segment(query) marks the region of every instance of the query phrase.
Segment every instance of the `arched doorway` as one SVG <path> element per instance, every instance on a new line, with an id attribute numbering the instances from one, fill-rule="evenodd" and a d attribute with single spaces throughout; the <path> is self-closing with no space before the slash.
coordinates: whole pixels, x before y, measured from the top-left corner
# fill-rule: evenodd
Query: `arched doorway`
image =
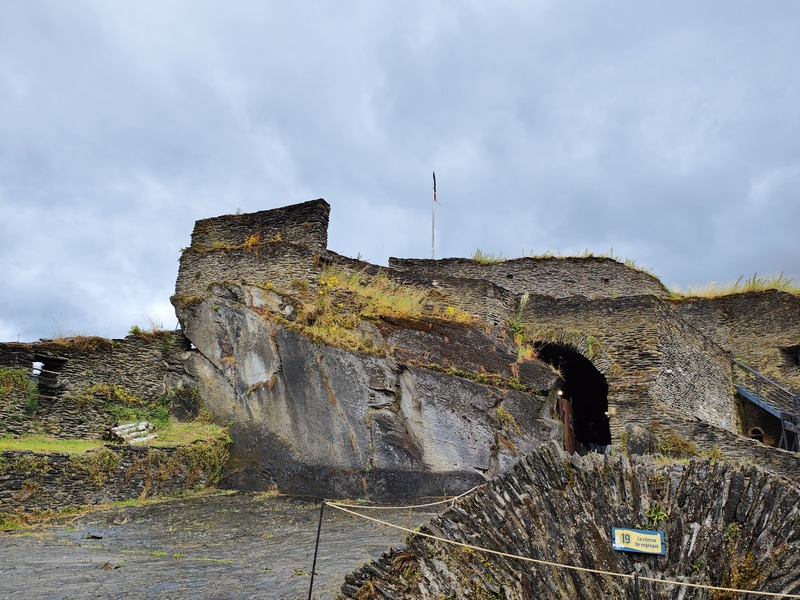
<path id="1" fill-rule="evenodd" d="M 565 449 L 571 452 L 603 451 L 611 442 L 611 436 L 608 415 L 608 385 L 605 378 L 585 356 L 570 348 L 557 344 L 541 342 L 534 345 L 539 353 L 539 358 L 550 364 L 558 370 L 561 376 L 557 383 L 558 411 L 565 428 Z"/>

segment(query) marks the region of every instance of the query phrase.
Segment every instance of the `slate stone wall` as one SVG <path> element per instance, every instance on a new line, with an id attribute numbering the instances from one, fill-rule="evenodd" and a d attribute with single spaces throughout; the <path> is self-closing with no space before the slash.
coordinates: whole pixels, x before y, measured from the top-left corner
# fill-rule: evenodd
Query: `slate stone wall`
<path id="1" fill-rule="evenodd" d="M 577 349 L 590 360 L 607 379 L 612 439 L 618 441 L 622 426 L 631 415 L 656 416 L 662 406 L 684 410 L 689 414 L 700 417 L 715 425 L 734 431 L 736 426 L 729 362 L 725 353 L 708 341 L 668 306 L 654 296 L 639 296 L 614 299 L 589 300 L 580 298 L 557 299 L 540 296 L 531 296 L 523 312 L 523 321 L 527 324 L 533 340 L 571 345 L 570 340 L 582 340 L 583 347 Z M 597 343 L 586 343 L 589 336 Z"/>
<path id="2" fill-rule="evenodd" d="M 732 353 L 733 357 L 781 384 L 794 393 L 800 393 L 800 365 L 782 349 L 800 345 L 800 296 L 772 290 L 761 292 L 749 292 L 708 299 L 689 299 L 672 301 L 677 311 L 690 323 L 722 347 Z"/>
<path id="3" fill-rule="evenodd" d="M 0 515 L 43 510 L 59 510 L 67 508 L 157 495 L 172 494 L 216 483 L 227 458 L 226 443 L 221 440 L 213 442 L 201 442 L 181 447 L 140 447 L 108 445 L 98 450 L 82 454 L 40 453 L 25 451 L 0 451 Z"/>
<path id="4" fill-rule="evenodd" d="M 663 349 L 660 367 L 650 388 L 650 392 L 654 399 L 673 409 L 736 433 L 739 429 L 733 393 L 731 366 L 728 354 L 676 314 L 668 304 L 657 307 L 656 313 L 659 330 L 659 344 Z"/>
<path id="5" fill-rule="evenodd" d="M 470 259 L 452 258 L 438 260 L 389 258 L 389 266 L 395 270 L 413 274 L 419 277 L 437 278 L 446 277 L 487 281 L 518 294 L 526 293 L 539 294 L 560 298 L 575 296 L 584 296 L 592 298 L 604 298 L 621 296 L 652 295 L 659 297 L 667 297 L 669 292 L 658 279 L 646 273 L 633 269 L 612 259 L 591 257 L 583 258 L 520 258 L 485 264 Z"/>
<path id="6" fill-rule="evenodd" d="M 184 296 L 205 295 L 210 283 L 226 281 L 246 281 L 250 283 L 287 283 L 293 279 L 306 280 L 313 269 L 313 258 L 326 250 L 330 205 L 320 199 L 286 207 L 253 213 L 217 217 L 197 221 L 192 234 L 191 245 L 182 252 L 175 294 Z"/>
<path id="7" fill-rule="evenodd" d="M 198 220 L 192 233 L 191 246 L 197 248 L 211 248 L 215 246 L 240 246 L 246 243 L 251 236 L 255 236 L 259 242 L 282 241 L 300 245 L 306 245 L 313 250 L 320 251 L 326 249 L 330 206 L 324 199 L 318 199 L 284 207 L 251 213 L 228 215 Z"/>
<path id="8" fill-rule="evenodd" d="M 43 372 L 39 378 L 33 378 L 31 389 L 14 392 L 9 398 L 0 398 L 0 433 L 20 434 L 30 432 L 41 432 L 60 437 L 99 439 L 108 427 L 115 424 L 113 416 L 103 409 L 102 405 L 86 398 L 87 390 L 102 384 L 119 386 L 145 403 L 150 403 L 166 394 L 170 388 L 188 382 L 183 364 L 183 356 L 190 344 L 182 332 L 160 332 L 156 334 L 131 335 L 119 340 L 108 340 L 101 338 L 79 338 L 31 343 L 0 343 L 0 367 L 31 371 L 34 362 L 44 362 Z M 46 372 L 57 363 L 60 371 L 56 373 Z"/>
<path id="9" fill-rule="evenodd" d="M 320 252 L 309 247 L 283 242 L 265 244 L 253 249 L 242 248 L 222 249 L 198 252 L 188 251 L 182 253 L 176 287 L 176 293 L 171 300 L 174 306 L 199 298 L 207 297 L 211 286 L 218 282 L 245 282 L 262 285 L 269 283 L 286 289 L 294 282 L 312 282 L 319 271 L 316 265 Z"/>
<path id="10" fill-rule="evenodd" d="M 445 539 L 556 564 L 564 564 L 616 573 L 699 584 L 795 594 L 800 592 L 799 536 L 800 532 L 800 490 L 796 484 L 755 467 L 705 459 L 658 465 L 643 457 L 566 456 L 550 445 L 532 453 L 508 472 L 463 499 L 419 531 Z M 631 578 L 577 571 L 490 554 L 416 536 L 403 548 L 388 553 L 346 578 L 342 591 L 345 598 L 421 598 L 454 597 L 625 599 L 634 597 Z M 665 534 L 665 556 L 622 552 L 612 550 L 611 527 L 659 530 Z M 708 590 L 640 581 L 640 597 L 655 599 L 704 599 L 713 597 Z"/>

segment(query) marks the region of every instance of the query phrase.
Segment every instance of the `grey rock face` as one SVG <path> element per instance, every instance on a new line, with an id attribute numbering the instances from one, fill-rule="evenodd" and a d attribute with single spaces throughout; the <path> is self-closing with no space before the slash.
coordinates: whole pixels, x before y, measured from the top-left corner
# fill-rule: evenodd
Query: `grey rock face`
<path id="1" fill-rule="evenodd" d="M 457 493 L 498 474 L 555 432 L 557 424 L 541 417 L 546 399 L 533 393 L 496 387 L 426 368 L 412 358 L 418 353 L 419 337 L 388 334 L 402 363 L 393 356 L 358 353 L 315 343 L 274 317 L 293 313 L 278 294 L 250 285 L 217 285 L 207 299 L 178 310 L 186 335 L 197 348 L 187 361 L 187 371 L 197 379 L 205 406 L 222 422 L 230 422 L 233 458 L 227 484 L 261 490 L 276 484 L 283 492 L 324 497 L 348 496 L 403 497 Z M 507 368 L 512 358 L 507 349 L 499 352 L 487 334 L 473 332 L 465 343 L 469 349 L 479 347 Z M 555 377 L 545 369 L 527 368 L 530 388 L 551 385 Z M 426 358 L 432 354 L 447 365 L 448 357 L 436 345 L 433 333 L 425 333 Z M 377 327 L 369 326 L 370 335 L 379 339 L 383 335 Z"/>

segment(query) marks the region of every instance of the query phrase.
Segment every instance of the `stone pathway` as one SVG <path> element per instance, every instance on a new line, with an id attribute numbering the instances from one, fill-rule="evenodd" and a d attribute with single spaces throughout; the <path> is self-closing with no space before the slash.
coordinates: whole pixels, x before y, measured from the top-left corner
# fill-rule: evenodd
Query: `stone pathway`
<path id="1" fill-rule="evenodd" d="M 307 599 L 320 505 L 284 497 L 270 497 L 262 494 L 238 492 L 208 494 L 140 506 L 124 507 L 95 512 L 73 520 L 17 532 L 0 533 L 0 598 L 28 599 L 129 598 L 224 598 Z M 345 575 L 391 547 L 402 545 L 402 533 L 328 508 L 325 512 L 314 586 L 313 598 L 335 598 Z M 432 518 L 436 513 L 405 510 L 381 512 L 379 518 L 412 528 Z"/>

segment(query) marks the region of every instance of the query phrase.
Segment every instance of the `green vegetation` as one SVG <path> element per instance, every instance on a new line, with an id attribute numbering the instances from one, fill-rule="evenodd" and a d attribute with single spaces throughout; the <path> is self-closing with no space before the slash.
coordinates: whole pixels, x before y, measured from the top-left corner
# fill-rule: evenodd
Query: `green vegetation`
<path id="1" fill-rule="evenodd" d="M 73 454 L 84 453 L 101 447 L 106 443 L 101 440 L 87 440 L 65 439 L 55 438 L 39 434 L 23 435 L 17 438 L 7 437 L 0 437 L 0 450 L 29 451 L 43 453 L 50 453 L 55 452 Z"/>
<path id="2" fill-rule="evenodd" d="M 633 259 L 625 258 L 616 255 L 612 246 L 609 252 L 594 253 L 587 248 L 583 252 L 570 254 L 555 253 L 551 251 L 547 251 L 542 253 L 527 253 L 523 250 L 519 258 L 546 259 L 555 259 L 564 260 L 574 258 L 593 258 L 610 259 L 623 264 L 631 269 L 645 273 L 655 277 L 651 270 L 638 264 Z M 502 253 L 497 255 L 477 249 L 471 258 L 475 261 L 481 264 L 493 264 L 507 261 L 511 259 L 503 257 Z"/>
<path id="3" fill-rule="evenodd" d="M 122 454 L 107 447 L 105 447 L 97 451 L 83 454 L 75 454 L 70 457 L 70 470 L 75 474 L 85 474 L 90 483 L 98 487 L 103 486 L 108 480 L 117 475 L 122 461 Z"/>
<path id="4" fill-rule="evenodd" d="M 669 516 L 668 514 L 661 505 L 658 504 L 651 507 L 648 510 L 645 515 L 648 521 L 649 525 L 653 528 L 657 528 L 662 521 L 667 519 Z"/>
<path id="5" fill-rule="evenodd" d="M 145 402 L 129 391 L 122 385 L 106 383 L 98 383 L 79 393 L 67 396 L 80 408 L 84 408 L 94 405 L 98 405 L 104 410 L 114 416 L 118 422 L 148 421 L 154 425 L 157 429 L 166 427 L 169 423 L 169 406 L 175 394 L 180 392 L 175 391 L 150 402 Z"/>
<path id="6" fill-rule="evenodd" d="M 470 380 L 482 384 L 502 388 L 507 388 L 525 392 L 530 391 L 530 388 L 516 377 L 505 378 L 501 374 L 495 373 L 479 373 L 460 369 L 456 367 L 444 367 L 435 363 L 430 363 L 424 366 L 433 371 Z"/>
<path id="7" fill-rule="evenodd" d="M 172 446 L 190 444 L 197 441 L 210 441 L 218 438 L 227 436 L 227 428 L 213 423 L 200 419 L 190 422 L 178 422 L 172 419 L 166 428 L 158 431 L 158 438 L 148 444 L 154 446 L 168 445 Z"/>
<path id="8" fill-rule="evenodd" d="M 728 557 L 728 569 L 723 576 L 720 587 L 738 589 L 757 589 L 763 578 L 762 574 L 756 563 L 752 551 L 742 549 L 741 526 L 735 522 L 730 522 L 726 528 L 723 536 Z M 713 590 L 710 594 L 711 600 L 725 600 L 739 598 L 739 594 L 732 592 Z"/>
<path id="9" fill-rule="evenodd" d="M 471 256 L 472 260 L 481 264 L 493 264 L 503 262 L 507 260 L 502 254 L 498 255 L 491 253 L 485 253 L 479 249 L 476 249 L 475 253 Z"/>
<path id="10" fill-rule="evenodd" d="M 179 422 L 173 419 L 168 419 L 165 426 L 157 431 L 158 438 L 148 443 L 149 446 L 178 446 L 190 444 L 200 441 L 209 442 L 219 439 L 227 439 L 227 428 L 212 422 L 205 413 L 192 422 Z M 0 450 L 28 451 L 40 453 L 50 453 L 81 454 L 102 448 L 107 442 L 100 440 L 91 440 L 56 438 L 40 434 L 28 434 L 17 437 L 0 437 Z M 2 471 L 2 462 L 0 458 L 0 471 Z"/>
<path id="11" fill-rule="evenodd" d="M 205 299 L 203 296 L 183 293 L 175 293 L 170 299 L 173 304 L 180 309 L 185 310 L 193 306 L 199 305 Z M 199 272 L 195 274 L 199 276 Z"/>
<path id="12" fill-rule="evenodd" d="M 711 298 L 747 292 L 757 292 L 771 290 L 777 290 L 800 295 L 800 284 L 796 283 L 796 276 L 786 276 L 782 273 L 775 275 L 759 275 L 755 273 L 751 278 L 744 280 L 742 275 L 735 281 L 725 283 L 713 282 L 697 287 L 690 286 L 684 291 L 673 289 L 671 293 L 673 298 Z"/>
<path id="13" fill-rule="evenodd" d="M 111 340 L 97 336 L 69 336 L 67 337 L 58 337 L 51 340 L 47 343 L 67 347 L 69 351 L 73 352 L 88 353 L 111 350 L 115 343 Z"/>
<path id="14" fill-rule="evenodd" d="M 21 407 L 24 413 L 28 415 L 32 415 L 36 413 L 38 409 L 38 397 L 36 393 L 36 385 L 30 378 L 26 369 L 12 368 L 0 368 L 0 406 L 8 406 L 14 402 L 22 401 Z"/>
<path id="15" fill-rule="evenodd" d="M 424 290 L 400 284 L 391 278 L 383 270 L 369 276 L 365 271 L 351 271 L 332 264 L 323 268 L 313 285 L 301 280 L 292 285 L 293 294 L 297 296 L 298 318 L 294 321 L 285 321 L 286 326 L 297 330 L 315 340 L 346 349 L 365 352 L 377 352 L 386 350 L 365 328 L 361 320 L 385 317 L 416 319 L 422 315 L 427 296 Z M 267 282 L 263 287 L 271 291 L 275 288 Z"/>
<path id="16" fill-rule="evenodd" d="M 647 428 L 655 435 L 658 440 L 658 450 L 664 457 L 672 459 L 686 459 L 701 455 L 696 445 L 677 434 L 671 427 L 660 424 L 656 421 L 652 421 Z"/>
<path id="17" fill-rule="evenodd" d="M 260 251 L 263 246 L 282 242 L 282 234 L 278 232 L 264 242 L 260 233 L 253 234 L 246 237 L 244 241 L 240 244 L 232 244 L 229 242 L 218 240 L 212 240 L 210 245 L 205 245 L 194 243 L 189 247 L 185 247 L 181 249 L 182 254 L 188 253 L 203 254 L 214 252 L 224 252 L 236 250 L 244 250 L 259 255 Z"/>
<path id="18" fill-rule="evenodd" d="M 30 385 L 30 381 L 26 370 L 13 368 L 0 368 L 0 400 L 6 399 L 14 392 L 28 392 Z"/>
<path id="19" fill-rule="evenodd" d="M 497 419 L 501 427 L 510 429 L 519 435 L 523 433 L 515 418 L 507 409 L 502 406 L 498 406 L 495 410 Z"/>

